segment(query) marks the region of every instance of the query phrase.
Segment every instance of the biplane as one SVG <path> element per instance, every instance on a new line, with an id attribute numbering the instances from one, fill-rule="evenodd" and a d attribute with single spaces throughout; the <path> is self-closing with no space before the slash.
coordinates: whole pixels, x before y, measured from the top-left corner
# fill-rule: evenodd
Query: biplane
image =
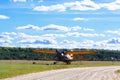
<path id="1" fill-rule="evenodd" d="M 52 50 L 48 50 L 42 49 L 44 50 L 40 49 L 35 49 L 37 50 L 33 50 L 33 52 L 42 53 L 55 54 L 56 55 L 55 60 L 57 61 L 52 64 L 56 64 L 58 61 L 62 61 L 66 63 L 67 64 L 71 64 L 71 60 L 72 62 L 74 58 L 73 55 L 76 54 L 82 54 L 80 55 L 85 54 L 96 54 L 96 51 L 92 50 L 80 50 L 74 51 L 72 50 L 68 51 L 64 50 L 66 51 Z"/>

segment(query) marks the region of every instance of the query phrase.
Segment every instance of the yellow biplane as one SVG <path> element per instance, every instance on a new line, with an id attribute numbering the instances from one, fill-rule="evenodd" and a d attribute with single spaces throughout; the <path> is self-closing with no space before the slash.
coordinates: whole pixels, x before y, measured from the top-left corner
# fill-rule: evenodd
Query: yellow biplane
<path id="1" fill-rule="evenodd" d="M 86 50 L 72 51 L 73 50 L 67 51 L 62 51 L 62 52 L 58 50 L 48 50 L 42 49 L 44 50 L 40 49 L 35 49 L 37 50 L 33 50 L 33 52 L 42 53 L 55 54 L 56 56 L 55 60 L 58 61 L 62 61 L 66 63 L 67 64 L 71 64 L 71 62 L 74 58 L 73 59 L 73 54 L 96 54 L 96 51 L 92 50 Z M 54 62 L 55 65 L 57 62 Z"/>

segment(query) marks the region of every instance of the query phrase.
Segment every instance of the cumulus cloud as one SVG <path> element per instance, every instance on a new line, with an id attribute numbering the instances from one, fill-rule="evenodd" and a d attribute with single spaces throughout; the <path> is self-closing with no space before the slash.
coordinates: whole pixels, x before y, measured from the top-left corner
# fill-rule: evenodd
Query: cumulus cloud
<path id="1" fill-rule="evenodd" d="M 78 37 L 98 37 L 99 36 L 104 37 L 106 35 L 102 34 L 92 33 L 85 33 L 73 32 L 69 32 L 65 35 L 69 36 Z"/>
<path id="2" fill-rule="evenodd" d="M 39 30 L 41 29 L 37 26 L 35 26 L 30 24 L 29 24 L 25 26 L 20 26 L 15 29 L 22 30 L 27 30 L 25 29 L 32 30 Z"/>
<path id="3" fill-rule="evenodd" d="M 33 10 L 38 11 L 55 11 L 62 12 L 68 10 L 76 10 L 80 11 L 93 10 L 98 10 L 104 8 L 110 10 L 116 10 L 120 9 L 120 1 L 119 0 L 113 1 L 115 2 L 105 3 L 96 3 L 91 0 L 83 0 L 81 1 L 76 1 L 70 2 L 66 2 L 62 4 L 58 4 L 47 6 L 41 5 L 43 6 L 37 6 L 33 8 Z M 77 20 L 84 20 L 80 18 L 81 19 L 74 19 Z"/>
<path id="4" fill-rule="evenodd" d="M 41 27 L 29 24 L 25 26 L 20 26 L 15 29 L 20 30 L 36 30 L 49 31 L 60 31 L 64 32 L 75 31 L 80 31 L 78 30 L 87 31 L 94 31 L 94 29 L 88 28 L 83 28 L 79 26 L 68 27 L 59 25 L 51 24 L 50 24 L 46 26 Z"/>
<path id="5" fill-rule="evenodd" d="M 94 41 L 90 40 L 86 40 L 82 42 L 83 41 L 78 42 L 80 41 L 68 40 L 66 39 L 60 42 L 60 47 L 63 48 L 67 48 L 71 49 L 76 48 L 90 48 L 88 49 L 93 48 L 95 47 L 93 45 L 96 43 Z"/>
<path id="6" fill-rule="evenodd" d="M 120 0 L 116 0 L 115 2 L 108 3 L 98 4 L 103 8 L 105 8 L 109 10 L 116 10 L 120 9 Z"/>
<path id="7" fill-rule="evenodd" d="M 28 0 L 12 0 L 10 1 L 17 2 L 26 2 Z"/>
<path id="8" fill-rule="evenodd" d="M 88 28 L 83 28 L 84 31 L 96 31 L 94 29 Z"/>
<path id="9" fill-rule="evenodd" d="M 116 30 L 108 30 L 105 32 L 112 34 L 120 35 L 120 29 Z"/>
<path id="10" fill-rule="evenodd" d="M 65 32 L 70 30 L 66 27 L 64 26 L 54 25 L 56 24 L 51 24 L 46 26 L 45 26 L 40 29 L 43 30 L 47 31 L 48 29 L 48 31 L 52 30 L 59 31 L 65 31 Z"/>
<path id="11" fill-rule="evenodd" d="M 39 11 L 56 11 L 61 12 L 66 10 L 65 6 L 61 4 L 55 4 L 57 5 L 45 6 L 37 6 L 32 10 Z"/>
<path id="12" fill-rule="evenodd" d="M 113 38 L 109 40 L 106 42 L 109 44 L 120 44 L 120 38 Z"/>
<path id="13" fill-rule="evenodd" d="M 98 41 L 90 40 L 82 40 L 84 41 L 80 40 L 82 41 L 77 40 L 79 41 L 74 40 L 70 40 L 68 37 L 95 37 L 104 37 L 104 35 L 103 34 L 89 33 L 85 33 L 73 32 L 69 32 L 65 34 L 50 34 L 38 35 L 40 36 L 36 35 L 37 36 L 30 35 L 23 33 L 7 32 L 3 32 L 0 36 L 0 46 L 3 46 L 8 45 L 13 46 L 13 41 L 14 39 L 14 44 L 19 45 L 21 47 L 47 47 L 52 48 L 50 47 L 55 48 L 92 48 L 107 49 L 119 49 L 120 47 L 120 38 L 111 38 L 107 40 Z M 63 39 L 59 41 L 56 39 L 60 38 Z"/>
<path id="14" fill-rule="evenodd" d="M 34 9 L 32 10 L 39 11 L 60 11 L 58 12 L 66 11 L 66 9 L 75 10 L 93 10 L 100 9 L 100 6 L 92 1 L 90 0 L 85 0 L 81 1 L 77 1 L 71 2 L 66 2 L 62 4 L 58 4 L 49 6 L 38 6 L 34 7 Z"/>
<path id="15" fill-rule="evenodd" d="M 0 15 L 0 19 L 10 19 L 10 17 L 4 15 Z"/>
<path id="16" fill-rule="evenodd" d="M 91 28 L 87 28 L 78 26 L 73 26 L 75 27 L 71 27 L 70 30 L 73 31 L 80 31 L 78 30 L 85 31 L 95 31 L 95 30 Z"/>
<path id="17" fill-rule="evenodd" d="M 77 31 L 82 29 L 83 28 L 79 26 L 75 26 L 71 28 L 71 31 Z"/>
<path id="18" fill-rule="evenodd" d="M 52 41 L 45 39 L 39 39 L 41 40 L 37 39 L 28 39 L 24 40 L 18 41 L 18 43 L 23 44 L 42 44 L 46 45 L 53 44 Z"/>
<path id="19" fill-rule="evenodd" d="M 8 32 L 3 32 L 0 36 L 0 46 L 5 46 L 6 45 L 11 46 L 15 45 L 18 46 L 19 45 L 21 47 L 25 46 L 23 47 L 27 46 L 26 47 L 29 45 L 32 45 L 30 46 L 34 45 L 35 48 L 37 44 L 38 46 L 39 44 L 39 48 L 41 44 L 43 47 L 45 44 L 47 48 L 47 45 L 53 45 L 57 44 L 57 43 L 54 37 L 46 36 L 36 36 L 30 35 L 23 33 Z M 13 42 L 14 39 L 14 44 Z"/>
<path id="20" fill-rule="evenodd" d="M 88 49 L 93 48 L 98 49 L 96 48 L 101 49 L 110 49 L 119 50 L 120 46 L 120 38 L 111 38 L 111 39 L 99 41 L 87 40 L 85 40 L 80 42 L 69 40 L 64 40 L 61 42 L 60 43 L 60 47 L 64 48 L 68 47 L 66 48 L 90 48 Z"/>
<path id="21" fill-rule="evenodd" d="M 66 40 L 61 41 L 59 47 L 62 48 L 70 48 L 68 49 L 76 48 L 80 47 L 80 43 L 76 41 L 70 40 L 64 39 Z"/>
<path id="22" fill-rule="evenodd" d="M 13 43 L 9 40 L 0 39 L 0 46 L 5 46 L 11 44 L 9 43 Z"/>
<path id="23" fill-rule="evenodd" d="M 75 21 L 79 21 L 86 20 L 88 19 L 78 17 L 73 19 Z"/>
<path id="24" fill-rule="evenodd" d="M 7 35 L 0 35 L 0 39 L 10 40 L 14 39 L 13 38 Z"/>
<path id="25" fill-rule="evenodd" d="M 40 2 L 44 2 L 44 0 L 37 0 Z"/>
<path id="26" fill-rule="evenodd" d="M 86 40 L 82 42 L 82 45 L 86 46 L 87 45 L 93 45 L 95 42 L 92 40 Z"/>
<path id="27" fill-rule="evenodd" d="M 100 9 L 100 6 L 92 1 L 90 0 L 84 0 L 82 1 L 78 1 L 65 3 L 63 4 L 67 7 L 71 9 L 69 10 L 83 10 L 81 11 L 88 10 L 95 10 Z"/>
<path id="28" fill-rule="evenodd" d="M 18 33 L 18 38 L 27 39 L 34 39 L 32 38 L 36 39 L 40 39 L 42 37 L 38 36 L 34 36 L 23 33 Z"/>
<path id="29" fill-rule="evenodd" d="M 2 32 L 2 35 L 17 35 L 17 33 L 13 32 Z"/>
<path id="30" fill-rule="evenodd" d="M 36 11 L 48 11 L 49 9 L 49 7 L 45 6 L 37 6 L 33 9 Z"/>
<path id="31" fill-rule="evenodd" d="M 40 27 L 33 25 L 29 24 L 25 26 L 20 26 L 15 29 L 20 30 L 37 30 L 50 31 L 64 31 L 62 32 L 66 31 L 65 32 L 70 30 L 67 28 L 67 27 L 53 24 L 50 24 L 46 26 Z"/>
<path id="32" fill-rule="evenodd" d="M 46 34 L 42 36 L 47 37 L 53 37 L 51 38 L 60 37 L 58 38 L 62 37 L 65 37 L 65 35 L 63 34 Z"/>
<path id="33" fill-rule="evenodd" d="M 11 44 L 13 39 L 15 38 L 13 38 L 8 35 L 0 35 L 0 46 L 5 46 Z"/>
<path id="34" fill-rule="evenodd" d="M 94 46 L 97 48 L 106 49 L 110 49 L 119 50 L 120 48 L 120 38 L 111 38 L 111 39 L 99 41 L 94 43 Z"/>
<path id="35" fill-rule="evenodd" d="M 56 40 L 55 42 L 54 38 L 48 37 L 35 36 L 24 34 L 26 33 L 19 33 L 18 36 L 18 38 L 22 39 L 16 43 L 25 44 L 56 44 Z"/>

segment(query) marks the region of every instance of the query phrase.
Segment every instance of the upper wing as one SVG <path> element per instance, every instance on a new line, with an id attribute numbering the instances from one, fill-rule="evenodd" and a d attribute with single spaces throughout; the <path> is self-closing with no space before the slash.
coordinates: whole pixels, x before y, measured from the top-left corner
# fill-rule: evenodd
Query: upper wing
<path id="1" fill-rule="evenodd" d="M 96 54 L 96 51 L 89 50 L 86 50 L 82 51 L 67 51 L 66 54 Z"/>
<path id="2" fill-rule="evenodd" d="M 37 50 L 33 50 L 33 52 L 42 53 L 55 54 L 56 54 L 56 51 L 54 50 L 47 50 L 35 49 Z"/>

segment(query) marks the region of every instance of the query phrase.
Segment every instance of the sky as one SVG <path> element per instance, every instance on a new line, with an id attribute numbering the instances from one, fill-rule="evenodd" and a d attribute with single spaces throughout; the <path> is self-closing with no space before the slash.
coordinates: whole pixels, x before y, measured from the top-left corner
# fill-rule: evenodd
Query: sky
<path id="1" fill-rule="evenodd" d="M 120 0 L 0 0 L 0 46 L 3 47 L 24 47 L 45 48 L 64 48 L 71 49 L 76 48 L 97 49 L 105 49 L 116 50 L 120 50 Z"/>

